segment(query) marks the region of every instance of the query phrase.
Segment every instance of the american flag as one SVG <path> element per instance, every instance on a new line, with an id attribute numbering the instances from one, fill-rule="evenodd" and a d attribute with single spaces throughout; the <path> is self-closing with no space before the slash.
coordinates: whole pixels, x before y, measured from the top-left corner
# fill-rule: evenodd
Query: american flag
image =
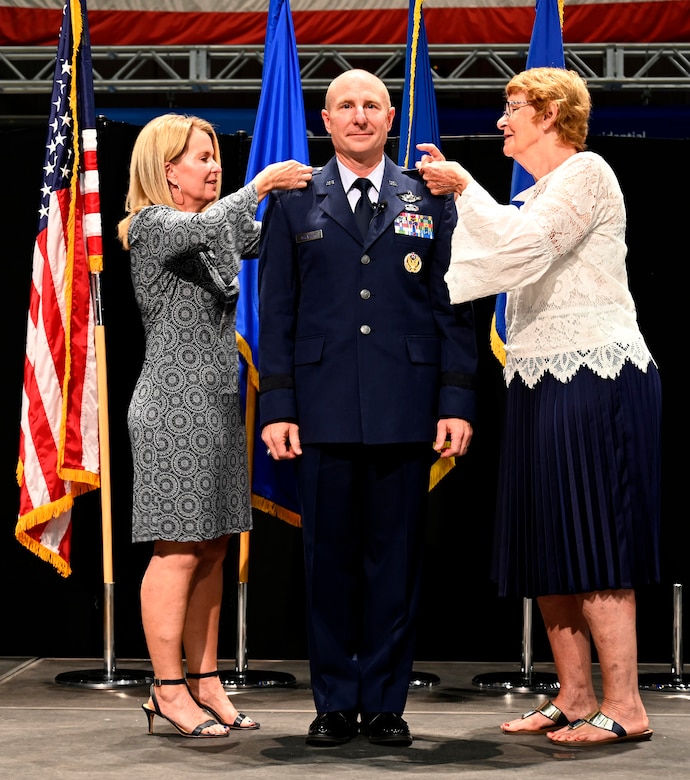
<path id="1" fill-rule="evenodd" d="M 100 468 L 95 312 L 90 285 L 102 270 L 102 248 L 92 67 L 85 0 L 68 0 L 64 6 L 55 69 L 38 216 L 38 228 L 34 249 L 28 316 L 17 477 L 20 488 L 20 505 L 15 534 L 20 543 L 53 566 L 65 577 L 70 574 L 71 514 L 74 497 L 100 486 Z"/>
<path id="2" fill-rule="evenodd" d="M 89 0 L 92 41 L 94 46 L 135 46 L 144 51 L 151 46 L 198 45 L 223 45 L 244 46 L 262 44 L 267 20 L 267 0 L 93 0 Z M 690 40 L 690 0 L 568 0 L 568 43 L 675 42 Z M 408 17 L 408 0 L 291 0 L 295 35 L 301 45 L 347 45 L 372 46 L 404 43 Z M 433 0 L 424 11 L 430 44 L 471 45 L 516 44 L 522 46 L 528 41 L 533 24 L 535 0 Z M 59 12 L 58 3 L 51 0 L 0 0 L 0 47 L 45 45 L 52 42 Z"/>

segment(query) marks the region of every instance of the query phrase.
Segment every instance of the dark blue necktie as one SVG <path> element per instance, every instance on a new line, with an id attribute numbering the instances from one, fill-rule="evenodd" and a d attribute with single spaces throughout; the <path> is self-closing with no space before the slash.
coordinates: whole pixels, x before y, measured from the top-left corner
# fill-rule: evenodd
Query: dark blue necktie
<path id="1" fill-rule="evenodd" d="M 368 193 L 371 183 L 369 179 L 363 178 L 357 178 L 352 186 L 361 191 L 361 195 L 355 206 L 354 215 L 358 226 L 363 237 L 367 236 L 369 225 L 373 216 L 372 204 L 371 204 Z"/>

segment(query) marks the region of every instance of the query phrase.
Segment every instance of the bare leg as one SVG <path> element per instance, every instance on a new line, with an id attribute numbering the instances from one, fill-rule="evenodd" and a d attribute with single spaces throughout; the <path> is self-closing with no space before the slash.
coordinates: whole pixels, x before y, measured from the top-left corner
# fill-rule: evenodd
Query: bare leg
<path id="1" fill-rule="evenodd" d="M 217 653 L 221 605 L 223 589 L 223 566 L 228 544 L 228 535 L 205 543 L 199 555 L 193 579 L 190 585 L 190 591 L 182 638 L 189 671 L 211 671 L 217 669 Z"/>
<path id="2" fill-rule="evenodd" d="M 603 698 L 600 708 L 603 714 L 616 721 L 630 734 L 643 733 L 649 726 L 648 718 L 639 693 L 637 661 L 636 604 L 634 590 L 625 589 L 588 593 L 583 598 L 583 614 L 589 624 L 601 668 L 603 691 Z M 572 742 L 592 742 L 611 739 L 612 733 L 588 724 L 575 729 L 564 729 L 548 735 L 553 741 Z"/>
<path id="3" fill-rule="evenodd" d="M 544 621 L 560 686 L 558 693 L 552 700 L 553 704 L 561 710 L 570 722 L 597 709 L 597 701 L 592 682 L 590 630 L 582 609 L 583 596 L 577 595 L 539 597 L 537 601 Z M 507 733 L 537 731 L 553 725 L 553 721 L 540 713 L 501 724 L 502 730 Z"/>
<path id="4" fill-rule="evenodd" d="M 182 639 L 192 585 L 200 558 L 200 551 L 206 543 L 183 543 L 155 541 L 154 552 L 143 578 L 141 588 L 141 607 L 143 627 L 155 678 L 164 679 L 177 679 L 184 678 L 182 655 Z M 156 697 L 161 711 L 186 731 L 191 731 L 200 723 L 210 719 L 207 713 L 194 703 L 186 684 L 156 686 Z M 224 733 L 225 729 L 221 725 L 205 728 L 203 733 Z"/>
<path id="5" fill-rule="evenodd" d="M 217 654 L 221 606 L 223 587 L 223 563 L 226 556 L 229 537 L 225 536 L 211 542 L 206 542 L 194 576 L 183 634 L 184 647 L 188 670 L 193 673 L 213 672 L 218 666 Z M 219 677 L 209 677 L 198 680 L 190 678 L 188 682 L 190 689 L 197 700 L 210 707 L 218 714 L 224 723 L 232 724 L 238 716 L 238 711 L 233 705 L 223 687 Z"/>

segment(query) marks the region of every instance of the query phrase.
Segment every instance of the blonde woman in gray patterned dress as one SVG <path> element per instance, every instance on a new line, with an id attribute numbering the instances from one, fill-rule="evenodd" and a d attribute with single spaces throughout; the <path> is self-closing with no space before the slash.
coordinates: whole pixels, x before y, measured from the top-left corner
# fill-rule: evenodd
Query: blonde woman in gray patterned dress
<path id="1" fill-rule="evenodd" d="M 142 705 L 152 734 L 155 714 L 168 721 L 185 737 L 226 737 L 231 729 L 256 729 L 260 725 L 236 709 L 225 692 L 217 672 L 217 647 L 223 583 L 223 565 L 230 535 L 251 529 L 250 493 L 245 434 L 239 399 L 235 322 L 240 259 L 257 255 L 261 224 L 255 220 L 257 205 L 272 189 L 301 188 L 311 179 L 311 167 L 293 160 L 267 166 L 247 186 L 220 199 L 221 173 L 219 145 L 213 126 L 199 118 L 168 113 L 149 122 L 141 131 L 133 148 L 125 217 L 118 226 L 120 242 L 130 251 L 132 280 L 145 332 L 146 348 L 144 362 L 129 406 L 128 423 L 134 466 L 132 536 L 134 542 L 153 542 L 153 554 L 142 581 L 140 596 L 143 626 L 154 675 L 149 701 Z"/>

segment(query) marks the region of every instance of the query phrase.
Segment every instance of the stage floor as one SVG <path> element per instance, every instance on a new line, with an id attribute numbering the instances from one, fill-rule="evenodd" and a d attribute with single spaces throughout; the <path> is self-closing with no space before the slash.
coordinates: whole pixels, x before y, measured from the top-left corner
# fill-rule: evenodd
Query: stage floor
<path id="1" fill-rule="evenodd" d="M 543 736 L 502 735 L 498 724 L 529 709 L 549 695 L 534 688 L 547 686 L 555 680 L 550 664 L 535 665 L 526 690 L 518 664 L 446 663 L 416 663 L 420 685 L 411 688 L 405 715 L 415 740 L 411 748 L 390 748 L 372 745 L 361 735 L 342 747 L 313 748 L 303 741 L 314 713 L 306 661 L 250 661 L 246 676 L 236 674 L 233 660 L 220 664 L 236 707 L 261 722 L 261 730 L 244 733 L 232 732 L 227 740 L 197 740 L 181 738 L 163 719 L 155 718 L 156 735 L 149 736 L 141 704 L 147 700 L 146 678 L 151 672 L 147 661 L 118 660 L 109 671 L 102 659 L 7 658 L 0 658 L 0 777 L 19 780 L 173 780 L 225 776 L 232 780 L 366 778 L 425 778 L 451 776 L 466 780 L 557 778 L 582 780 L 650 777 L 677 780 L 690 778 L 690 690 L 686 690 L 686 674 L 679 678 L 680 685 L 651 691 L 646 684 L 642 694 L 655 733 L 651 741 L 575 749 L 556 748 Z M 645 664 L 639 668 L 645 682 L 674 683 L 670 668 Z M 520 690 L 500 687 L 502 681 L 520 684 Z M 478 674 L 485 687 L 472 683 Z"/>

